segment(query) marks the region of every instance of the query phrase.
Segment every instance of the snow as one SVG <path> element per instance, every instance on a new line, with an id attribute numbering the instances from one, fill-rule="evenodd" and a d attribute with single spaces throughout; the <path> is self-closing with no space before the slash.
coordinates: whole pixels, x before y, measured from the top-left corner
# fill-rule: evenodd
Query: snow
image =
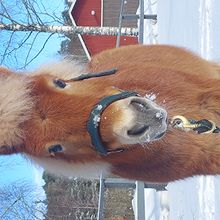
<path id="1" fill-rule="evenodd" d="M 163 116 L 162 112 L 157 112 L 155 117 L 159 119 L 162 119 L 163 117 Z"/>
<path id="2" fill-rule="evenodd" d="M 100 119 L 101 121 L 100 114 L 97 113 L 93 113 L 93 123 L 95 126 L 96 129 L 99 125 Z M 103 107 L 103 106 L 99 104 L 99 106 L 98 104 L 95 108 L 95 112 L 100 111 Z"/>
<path id="3" fill-rule="evenodd" d="M 99 115 L 95 115 L 93 119 L 93 122 L 95 126 L 95 128 L 97 128 L 99 124 L 100 120 L 101 120 Z"/>
<path id="4" fill-rule="evenodd" d="M 103 107 L 103 106 L 99 104 L 96 108 L 97 110 L 101 110 Z"/>
<path id="5" fill-rule="evenodd" d="M 145 95 L 146 98 L 152 100 L 150 101 L 155 101 L 156 99 L 156 94 L 152 93 L 148 94 Z"/>
<path id="6" fill-rule="evenodd" d="M 160 0 L 155 1 L 151 0 L 145 0 L 145 14 L 154 13 L 158 14 L 158 21 L 156 25 L 149 21 L 145 21 L 145 31 L 144 44 L 155 43 L 176 45 L 187 48 L 202 56 L 207 59 L 214 60 L 220 59 L 220 2 L 219 0 L 168 0 L 164 1 Z M 220 220 L 220 211 L 219 207 L 220 201 L 220 177 L 206 176 L 199 176 L 167 184 L 168 191 L 166 196 L 163 192 L 159 194 L 152 189 L 145 189 L 145 202 L 146 206 L 145 211 L 146 220 L 179 220 Z M 168 200 L 166 210 L 165 212 L 159 200 L 164 195 Z"/>
<path id="7" fill-rule="evenodd" d="M 192 1 L 188 0 L 182 1 L 167 0 L 169 1 L 158 2 L 158 33 L 159 43 L 171 44 L 185 47 L 208 59 L 216 59 L 220 58 L 220 24 L 215 21 L 219 21 L 220 15 L 216 12 L 220 10 L 220 3 L 215 0 L 196 0 Z M 216 208 L 217 204 L 216 195 L 220 194 L 219 187 L 216 187 L 220 179 L 219 177 L 206 176 L 208 177 L 200 176 L 198 177 L 190 178 L 169 184 L 167 188 L 168 189 L 170 210 L 170 219 L 177 220 L 175 219 L 190 220 L 198 219 L 201 220 L 215 220 L 220 219 L 220 211 Z"/>

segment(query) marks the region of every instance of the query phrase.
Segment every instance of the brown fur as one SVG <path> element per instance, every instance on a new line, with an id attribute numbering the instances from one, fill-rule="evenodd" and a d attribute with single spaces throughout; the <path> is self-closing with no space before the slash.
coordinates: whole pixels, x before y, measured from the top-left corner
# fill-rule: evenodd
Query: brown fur
<path id="1" fill-rule="evenodd" d="M 166 135 L 160 140 L 145 144 L 123 145 L 113 131 L 125 121 L 125 111 L 122 107 L 124 101 L 118 101 L 111 105 L 105 110 L 101 120 L 101 136 L 107 148 L 112 149 L 121 146 L 126 148 L 126 152 L 101 157 L 93 148 L 86 127 L 89 113 L 94 105 L 104 96 L 116 93 L 118 89 L 136 91 L 143 95 L 153 93 L 157 95 L 156 103 L 166 109 L 170 118 L 175 115 L 180 115 L 197 120 L 204 118 L 212 120 L 220 125 L 220 67 L 216 64 L 202 59 L 182 49 L 168 46 L 129 46 L 102 52 L 94 57 L 88 65 L 89 71 L 100 71 L 117 67 L 118 71 L 116 75 L 70 83 L 69 87 L 63 90 L 55 87 L 52 82 L 57 76 L 61 78 L 62 74 L 57 74 L 58 69 L 54 68 L 49 71 L 45 68 L 32 75 L 26 75 L 24 79 L 29 79 L 28 88 L 23 90 L 28 96 L 27 100 L 34 104 L 31 110 L 27 109 L 27 115 L 32 114 L 15 125 L 22 133 L 22 141 L 19 140 L 17 144 L 12 141 L 15 151 L 22 151 L 31 156 L 42 158 L 51 158 L 57 161 L 61 160 L 73 164 L 104 162 L 110 165 L 110 172 L 123 177 L 155 182 L 165 182 L 201 174 L 220 174 L 220 134 L 201 135 L 191 132 L 185 132 L 169 128 Z M 62 153 L 58 153 L 54 156 L 48 153 L 48 147 L 55 143 L 60 143 L 66 150 Z M 1 153 L 11 153 L 10 144 L 5 143 L 3 138 Z M 19 76 L 9 72 L 6 74 L 11 75 L 19 80 Z M 2 69 L 1 73 L 8 72 Z"/>

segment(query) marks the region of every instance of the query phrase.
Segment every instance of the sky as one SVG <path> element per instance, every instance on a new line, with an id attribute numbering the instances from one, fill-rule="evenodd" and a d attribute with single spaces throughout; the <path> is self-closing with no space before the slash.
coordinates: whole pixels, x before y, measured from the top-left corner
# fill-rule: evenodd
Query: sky
<path id="1" fill-rule="evenodd" d="M 10 38 L 12 32 L 5 31 L 1 31 L 0 34 L 1 39 L 0 56 L 2 62 L 2 56 L 7 48 L 9 52 L 15 48 L 20 47 L 20 49 L 16 51 L 13 51 L 11 55 L 6 57 L 3 62 L 3 65 L 17 70 L 23 67 L 27 57 L 28 57 L 27 62 L 31 60 L 39 51 L 43 47 L 44 43 L 51 34 L 45 33 L 38 33 L 36 36 L 36 32 L 33 32 L 25 44 L 21 46 L 21 40 L 26 38 L 31 32 L 16 32 L 12 34 L 13 38 Z M 38 5 L 32 5 L 36 8 L 37 12 L 40 11 L 44 12 L 44 14 L 38 13 L 39 17 L 40 17 L 44 24 L 53 25 L 61 25 L 58 23 L 63 21 L 57 18 L 57 22 L 52 22 L 53 18 L 48 17 L 50 16 L 44 15 L 47 13 L 53 16 L 60 16 L 64 8 L 64 0 L 55 0 L 51 1 L 43 0 L 37 0 Z M 35 68 L 49 59 L 52 59 L 57 56 L 57 52 L 60 48 L 60 42 L 64 39 L 63 35 L 55 34 L 50 37 L 47 43 L 44 50 L 40 54 L 26 69 L 31 69 Z M 12 15 L 13 19 L 21 23 L 25 23 L 29 22 L 31 23 L 30 19 L 27 19 L 26 13 L 25 9 L 21 6 L 22 4 L 17 2 L 22 2 L 22 0 L 12 1 L 6 0 L 2 2 L 6 7 L 8 12 Z M 36 16 L 31 16 L 35 23 L 37 23 Z M 7 19 L 3 19 L 4 23 L 10 23 Z M 10 46 L 8 49 L 8 44 Z M 1 22 L 1 15 L 0 20 Z"/>
<path id="2" fill-rule="evenodd" d="M 42 169 L 36 168 L 26 159 L 20 155 L 14 155 L 12 156 L 0 156 L 0 186 L 7 185 L 14 182 L 22 180 L 32 183 L 35 182 L 38 186 L 43 184 L 41 177 Z M 8 67 L 12 69 L 20 69 L 24 64 L 24 60 L 27 54 L 30 49 L 29 61 L 38 52 L 44 42 L 48 38 L 49 34 L 42 33 L 37 36 L 32 48 L 31 43 L 35 35 L 33 34 L 30 39 L 18 51 L 14 52 L 11 56 L 4 60 L 3 65 Z M 47 43 L 44 49 L 40 54 L 26 69 L 31 70 L 36 68 L 40 65 L 50 60 L 57 59 L 59 56 L 57 52 L 60 48 L 60 44 L 62 40 L 64 40 L 63 36 L 56 34 L 54 34 Z M 41 8 L 44 6 L 48 13 L 52 14 L 55 13 L 58 15 L 64 10 L 64 0 L 54 0 L 50 1 L 44 0 L 37 0 Z M 20 12 L 21 8 L 19 4 L 11 6 L 12 2 L 20 2 L 18 1 L 5 0 L 7 1 L 3 1 L 7 6 L 10 13 L 13 7 L 13 13 L 16 19 L 18 19 L 21 21 L 25 21 L 26 16 Z M 11 32 L 5 31 L 0 31 L 1 42 L 0 51 L 0 57 L 3 55 L 10 39 Z M 26 36 L 30 33 L 15 33 L 14 38 L 14 46 L 12 43 L 12 48 L 18 46 L 17 42 L 25 36 Z M 46 15 L 40 15 L 42 20 L 46 19 Z"/>

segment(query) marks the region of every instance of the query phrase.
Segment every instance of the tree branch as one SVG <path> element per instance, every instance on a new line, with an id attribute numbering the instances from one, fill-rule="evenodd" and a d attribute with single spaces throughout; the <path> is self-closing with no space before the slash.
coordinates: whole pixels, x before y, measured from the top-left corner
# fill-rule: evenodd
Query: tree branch
<path id="1" fill-rule="evenodd" d="M 71 34 L 92 35 L 100 35 L 98 36 L 104 35 L 117 36 L 119 31 L 119 28 L 115 27 L 97 27 L 77 26 L 62 26 L 50 25 L 52 26 L 46 25 L 42 25 L 34 24 L 30 25 L 20 24 L 22 25 L 14 24 L 0 24 L 0 30 L 19 31 L 30 31 L 47 32 L 54 33 Z M 121 29 L 121 36 L 138 36 L 138 29 L 136 28 L 125 28 L 125 27 Z"/>
<path id="2" fill-rule="evenodd" d="M 10 38 L 6 47 L 4 51 L 2 59 L 0 64 L 2 65 L 6 56 L 7 52 L 7 51 L 9 48 L 11 44 L 13 36 L 15 32 L 13 31 L 11 35 L 10 34 Z"/>
<path id="3" fill-rule="evenodd" d="M 12 22 L 12 23 L 17 24 L 19 25 L 20 23 L 12 18 L 10 14 L 8 12 L 6 8 L 2 2 L 1 0 L 0 2 L 1 6 L 6 14 L 6 16 L 4 13 L 0 13 L 0 17 L 1 16 L 7 19 Z"/>
<path id="4" fill-rule="evenodd" d="M 28 33 L 28 36 L 23 38 L 21 41 L 21 42 L 18 47 L 14 47 L 12 50 L 5 54 L 8 55 L 9 55 L 13 52 L 21 48 L 31 36 L 33 32 L 29 32 L 31 33 Z"/>
<path id="5" fill-rule="evenodd" d="M 30 64 L 35 58 L 39 56 L 39 55 L 43 50 L 45 47 L 45 46 L 49 40 L 52 36 L 52 35 L 56 33 L 51 33 L 44 43 L 42 47 L 34 57 L 28 62 L 26 63 L 25 61 L 25 65 L 24 68 Z"/>

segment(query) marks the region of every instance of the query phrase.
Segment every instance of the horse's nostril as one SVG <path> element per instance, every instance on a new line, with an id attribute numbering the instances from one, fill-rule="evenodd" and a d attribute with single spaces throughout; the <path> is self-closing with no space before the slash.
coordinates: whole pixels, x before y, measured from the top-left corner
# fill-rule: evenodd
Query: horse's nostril
<path id="1" fill-rule="evenodd" d="M 136 125 L 131 129 L 127 131 L 128 136 L 129 135 L 134 135 L 132 136 L 136 135 L 140 135 L 144 133 L 145 131 L 149 129 L 149 126 L 145 124 L 138 124 Z"/>

